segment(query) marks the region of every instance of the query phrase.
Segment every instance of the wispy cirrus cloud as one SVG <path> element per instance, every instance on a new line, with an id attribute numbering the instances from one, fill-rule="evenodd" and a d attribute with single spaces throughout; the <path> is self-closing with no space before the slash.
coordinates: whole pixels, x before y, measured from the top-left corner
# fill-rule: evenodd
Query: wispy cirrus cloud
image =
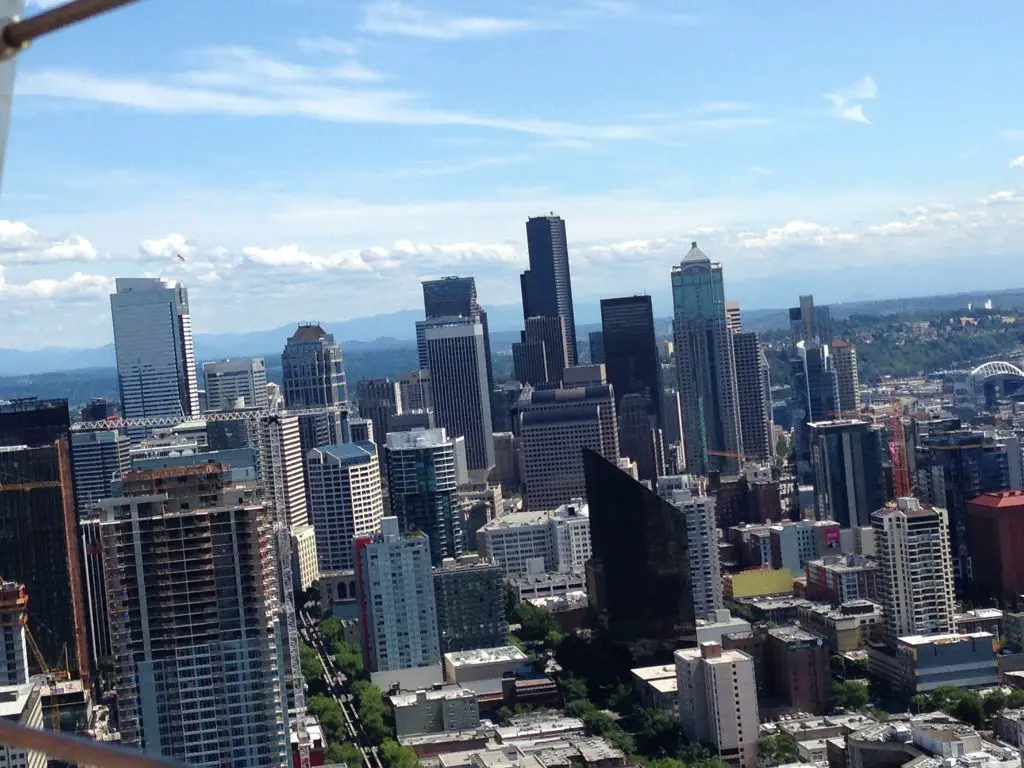
<path id="1" fill-rule="evenodd" d="M 379 34 L 397 35 L 432 40 L 456 40 L 468 38 L 483 38 L 541 28 L 547 25 L 543 21 L 534 19 L 477 15 L 451 15 L 422 8 L 401 0 L 374 0 L 365 7 L 361 27 L 364 31 Z"/>
<path id="2" fill-rule="evenodd" d="M 854 84 L 836 91 L 824 94 L 824 98 L 833 104 L 833 115 L 841 119 L 864 124 L 870 124 L 871 120 L 865 115 L 863 102 L 877 98 L 878 94 L 878 88 L 872 77 L 866 76 Z"/>
<path id="3" fill-rule="evenodd" d="M 419 94 L 379 84 L 386 76 L 351 59 L 315 65 L 271 56 L 244 45 L 208 47 L 190 54 L 188 68 L 176 73 L 135 76 L 110 75 L 69 68 L 46 68 L 22 73 L 17 84 L 18 95 L 104 104 L 163 114 L 223 115 L 262 118 L 296 116 L 334 123 L 433 126 L 460 126 L 534 135 L 552 139 L 583 141 L 669 141 L 688 131 L 729 129 L 764 124 L 767 119 L 753 115 L 711 115 L 655 125 L 627 123 L 591 124 L 531 117 L 504 117 L 431 107 Z"/>

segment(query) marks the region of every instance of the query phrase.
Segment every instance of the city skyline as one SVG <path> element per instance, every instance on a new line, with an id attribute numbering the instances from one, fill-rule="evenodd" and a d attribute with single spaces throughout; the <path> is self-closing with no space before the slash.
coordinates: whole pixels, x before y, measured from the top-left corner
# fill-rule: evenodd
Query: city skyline
<path id="1" fill-rule="evenodd" d="M 482 303 L 489 306 L 526 263 L 522 221 L 551 209 L 568 220 L 576 302 L 613 293 L 662 292 L 660 274 L 696 238 L 735 275 L 734 296 L 754 308 L 758 281 L 790 274 L 826 301 L 999 285 L 1024 222 L 1020 212 L 1024 117 L 1010 100 L 989 97 L 987 72 L 1002 71 L 1022 55 L 1000 41 L 1016 10 L 978 12 L 967 27 L 942 14 L 924 29 L 916 2 L 902 8 L 881 31 L 871 7 L 806 11 L 695 5 L 684 15 L 653 2 L 571 2 L 554 15 L 537 3 L 493 3 L 473 16 L 444 0 L 369 0 L 344 6 L 311 0 L 282 20 L 278 0 L 241 20 L 233 0 L 199 10 L 187 45 L 137 47 L 180 21 L 166 4 L 141 4 L 29 50 L 21 59 L 4 186 L 5 224 L 0 227 L 4 346 L 39 346 L 57 336 L 69 346 L 97 345 L 108 338 L 95 312 L 114 275 L 170 275 L 194 286 L 198 331 L 239 329 L 253 300 L 262 304 L 261 321 L 276 325 L 341 304 L 349 317 L 416 306 L 420 279 L 456 273 L 476 276 Z M 531 84 L 557 71 L 570 98 L 539 101 Z M 906 72 L 925 65 L 943 89 L 921 88 Z M 27 307 L 52 313 L 53 328 L 39 329 Z M 609 43 L 624 53 L 614 70 L 600 55 Z M 89 35 L 130 41 L 99 52 Z M 969 53 L 969 68 L 942 54 L 953 46 Z M 987 262 L 962 276 L 966 252 Z M 899 40 L 921 40 L 910 61 Z M 468 56 L 478 63 L 471 74 L 458 64 Z M 732 56 L 737 38 L 745 43 L 739 61 Z M 545 54 L 522 58 L 523 45 Z M 920 270 L 923 262 L 952 268 Z"/>

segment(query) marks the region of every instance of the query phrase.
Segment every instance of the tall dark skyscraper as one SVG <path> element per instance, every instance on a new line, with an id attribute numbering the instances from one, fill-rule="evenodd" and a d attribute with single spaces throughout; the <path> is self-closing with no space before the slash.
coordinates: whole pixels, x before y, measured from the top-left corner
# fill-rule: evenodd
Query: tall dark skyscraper
<path id="1" fill-rule="evenodd" d="M 745 458 L 754 460 L 768 461 L 774 458 L 772 403 L 768 363 L 757 333 L 752 331 L 734 331 L 732 335 L 740 412 L 741 432 Z"/>
<path id="2" fill-rule="evenodd" d="M 488 387 L 489 391 L 494 389 L 493 375 L 487 313 L 478 303 L 475 278 L 468 277 L 450 276 L 422 282 L 425 317 L 428 320 L 446 317 L 478 317 L 483 330 Z M 421 361 L 425 353 L 421 345 Z"/>
<path id="3" fill-rule="evenodd" d="M 584 448 L 583 459 L 589 509 L 593 555 L 587 566 L 588 591 L 592 603 L 613 635 L 632 641 L 645 641 L 677 647 L 680 640 L 693 634 L 695 625 L 686 518 L 678 509 L 594 451 Z"/>
<path id="4" fill-rule="evenodd" d="M 632 394 L 641 395 L 646 401 L 648 414 L 656 419 L 653 426 L 661 426 L 661 406 L 660 363 L 657 349 L 651 296 L 634 296 L 627 297 L 604 299 L 600 302 L 605 365 L 607 378 L 614 390 L 617 411 L 621 412 L 621 401 L 624 396 Z"/>
<path id="5" fill-rule="evenodd" d="M 32 397 L 0 403 L 0 446 L 15 446 L 26 445 L 32 447 L 51 444 L 56 440 L 68 437 L 70 429 L 70 418 L 67 399 L 52 399 L 42 400 Z"/>
<path id="6" fill-rule="evenodd" d="M 791 361 L 792 388 L 791 395 L 791 409 L 794 433 L 794 455 L 797 473 L 802 482 L 813 482 L 813 471 L 811 465 L 810 423 L 840 419 L 838 380 L 828 345 L 815 340 L 801 341 L 796 343 Z"/>
<path id="7" fill-rule="evenodd" d="M 534 316 L 560 316 L 564 319 L 570 366 L 578 365 L 577 343 L 565 222 L 560 216 L 531 217 L 526 223 L 530 269 L 521 276 L 524 316 L 524 322 Z"/>
<path id="8" fill-rule="evenodd" d="M 70 456 L 66 440 L 62 438 L 50 444 L 40 444 L 33 447 L 9 447 L 0 451 L 0 573 L 6 579 L 24 583 L 30 594 L 32 603 L 29 625 L 47 663 L 56 667 L 66 647 L 73 675 L 89 678 L 89 664 L 86 637 L 85 603 L 81 580 L 81 568 Z"/>
<path id="9" fill-rule="evenodd" d="M 817 520 L 835 520 L 844 528 L 871 525 L 871 515 L 885 505 L 885 493 L 882 468 L 883 450 L 880 429 L 866 422 L 857 420 L 838 420 L 813 423 L 809 425 Z"/>
<path id="10" fill-rule="evenodd" d="M 300 324 L 287 342 L 282 355 L 282 393 L 288 409 L 313 409 L 334 406 L 347 407 L 347 384 L 341 347 L 330 334 L 317 324 Z M 340 413 L 326 413 L 301 416 L 300 427 L 303 456 L 312 448 L 344 442 L 344 418 Z"/>
<path id="11" fill-rule="evenodd" d="M 827 305 L 815 306 L 812 294 L 799 297 L 799 306 L 789 309 L 792 342 L 793 346 L 800 341 L 810 341 L 817 340 L 825 344 L 832 344 L 832 333 L 830 309 Z"/>

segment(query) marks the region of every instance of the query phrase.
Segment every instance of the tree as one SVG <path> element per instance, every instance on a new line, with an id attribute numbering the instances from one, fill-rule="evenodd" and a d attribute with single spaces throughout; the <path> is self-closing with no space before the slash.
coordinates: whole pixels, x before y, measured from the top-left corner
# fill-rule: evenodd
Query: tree
<path id="1" fill-rule="evenodd" d="M 389 768 L 418 768 L 419 764 L 418 758 L 414 750 L 409 747 L 402 746 L 396 741 L 392 739 L 385 739 L 378 750 L 380 756 Z"/>
<path id="2" fill-rule="evenodd" d="M 589 695 L 587 681 L 584 679 L 570 675 L 560 680 L 560 686 L 563 697 L 566 702 L 578 700 L 587 700 Z"/>
<path id="3" fill-rule="evenodd" d="M 324 670 L 315 650 L 301 641 L 300 646 L 300 656 L 301 672 L 304 679 L 309 683 L 315 680 L 323 680 L 324 674 Z"/>
<path id="4" fill-rule="evenodd" d="M 1024 708 L 1024 689 L 1015 689 L 1009 694 L 1007 701 L 1007 706 L 1010 708 L 1017 709 Z"/>
<path id="5" fill-rule="evenodd" d="M 948 713 L 952 713 L 967 692 L 957 686 L 949 685 L 942 685 L 933 690 L 931 694 L 931 706 Z"/>
<path id="6" fill-rule="evenodd" d="M 832 707 L 858 710 L 868 705 L 870 697 L 867 685 L 857 681 L 846 681 L 839 683 L 833 683 L 830 689 L 830 702 Z"/>
<path id="7" fill-rule="evenodd" d="M 345 763 L 352 768 L 356 768 L 362 764 L 363 760 L 363 756 L 361 750 L 353 744 L 348 742 L 336 742 L 329 745 L 326 755 L 327 762 L 331 764 L 340 763 Z"/>
<path id="8" fill-rule="evenodd" d="M 639 711 L 634 736 L 638 752 L 646 756 L 668 756 L 676 754 L 679 742 L 679 726 L 666 712 L 655 709 L 644 708 Z"/>
<path id="9" fill-rule="evenodd" d="M 530 641 L 542 641 L 550 634 L 558 631 L 557 623 L 550 612 L 524 601 L 519 603 L 514 609 L 514 618 L 521 626 L 520 635 L 523 640 Z"/>
<path id="10" fill-rule="evenodd" d="M 914 695 L 911 700 L 912 708 L 915 713 L 920 714 L 932 709 L 931 698 L 926 694 L 919 694 Z"/>
<path id="11" fill-rule="evenodd" d="M 954 710 L 953 714 L 956 718 L 977 728 L 981 727 L 985 721 L 985 711 L 980 696 L 972 692 L 967 692 L 959 701 Z"/>
<path id="12" fill-rule="evenodd" d="M 1007 696 L 1003 693 L 1001 689 L 995 689 L 989 693 L 984 697 L 983 704 L 984 711 L 986 715 L 991 717 L 1006 708 L 1007 702 Z"/>
<path id="13" fill-rule="evenodd" d="M 796 741 L 793 737 L 787 734 L 779 734 L 763 737 L 757 740 L 757 747 L 759 762 L 765 766 L 775 766 L 799 761 L 799 753 Z"/>

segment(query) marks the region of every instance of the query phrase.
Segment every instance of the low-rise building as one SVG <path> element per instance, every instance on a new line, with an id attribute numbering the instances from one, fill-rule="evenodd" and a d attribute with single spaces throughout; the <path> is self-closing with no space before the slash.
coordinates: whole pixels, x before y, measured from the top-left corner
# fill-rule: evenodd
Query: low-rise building
<path id="1" fill-rule="evenodd" d="M 954 623 L 957 633 L 988 632 L 998 637 L 1003 635 L 1003 611 L 993 608 L 979 608 L 966 611 L 954 616 Z"/>
<path id="2" fill-rule="evenodd" d="M 750 632 L 751 624 L 747 621 L 739 617 L 733 616 L 728 609 L 720 609 L 710 613 L 705 619 L 696 619 L 696 641 L 698 645 L 704 642 L 721 642 L 724 635 L 739 632 Z"/>
<path id="3" fill-rule="evenodd" d="M 798 620 L 801 626 L 810 631 L 822 636 L 832 651 L 841 654 L 857 650 L 880 637 L 882 624 L 882 607 L 876 603 L 865 600 L 856 600 L 841 604 L 838 608 L 817 603 L 810 603 L 801 607 L 798 611 Z"/>
<path id="4" fill-rule="evenodd" d="M 552 572 L 534 570 L 520 575 L 510 577 L 506 580 L 516 591 L 519 599 L 523 600 L 541 597 L 556 597 L 575 591 L 586 590 L 586 572 L 578 571 Z"/>
<path id="5" fill-rule="evenodd" d="M 807 561 L 805 571 L 807 580 L 806 593 L 809 599 L 827 601 L 835 605 L 858 599 L 876 600 L 878 596 L 878 580 L 881 566 L 874 559 L 861 555 L 831 555 L 822 558 Z"/>
<path id="6" fill-rule="evenodd" d="M 396 735 L 400 738 L 405 736 L 460 731 L 477 728 L 480 723 L 479 710 L 476 693 L 456 685 L 437 685 L 429 689 L 396 693 L 388 696 L 394 715 Z"/>
<path id="7" fill-rule="evenodd" d="M 831 680 L 830 652 L 822 637 L 797 627 L 781 627 L 768 630 L 763 642 L 763 668 L 765 672 L 763 687 L 769 695 L 795 712 L 822 713 L 829 708 L 829 688 Z"/>
<path id="8" fill-rule="evenodd" d="M 982 632 L 966 634 L 952 634 L 923 636 L 919 635 L 899 638 L 896 651 L 902 661 L 905 688 L 913 692 L 928 692 L 944 685 L 963 687 L 991 686 L 997 684 L 998 674 L 993 634 Z"/>
<path id="9" fill-rule="evenodd" d="M 678 681 L 675 664 L 636 668 L 631 670 L 633 686 L 644 707 L 664 711 L 678 717 Z"/>
<path id="10" fill-rule="evenodd" d="M 793 591 L 793 572 L 787 568 L 778 569 L 766 568 L 758 568 L 729 574 L 724 577 L 724 596 L 726 600 L 734 600 L 743 598 L 778 595 L 790 595 Z"/>
<path id="11" fill-rule="evenodd" d="M 291 554 L 294 587 L 305 591 L 318 582 L 320 577 L 315 528 L 309 524 L 298 526 L 292 526 L 290 530 Z"/>
<path id="12" fill-rule="evenodd" d="M 465 684 L 478 681 L 499 680 L 507 674 L 514 674 L 528 663 L 527 655 L 514 646 L 503 646 L 501 647 L 444 653 L 443 658 L 444 680 L 454 684 Z"/>
<path id="13" fill-rule="evenodd" d="M 518 512 L 502 515 L 482 526 L 476 533 L 480 551 L 500 566 L 507 577 L 528 573 L 530 561 L 540 558 L 544 563 L 544 571 L 583 571 L 592 554 L 588 505 L 581 503 L 565 504 L 555 510 Z"/>

